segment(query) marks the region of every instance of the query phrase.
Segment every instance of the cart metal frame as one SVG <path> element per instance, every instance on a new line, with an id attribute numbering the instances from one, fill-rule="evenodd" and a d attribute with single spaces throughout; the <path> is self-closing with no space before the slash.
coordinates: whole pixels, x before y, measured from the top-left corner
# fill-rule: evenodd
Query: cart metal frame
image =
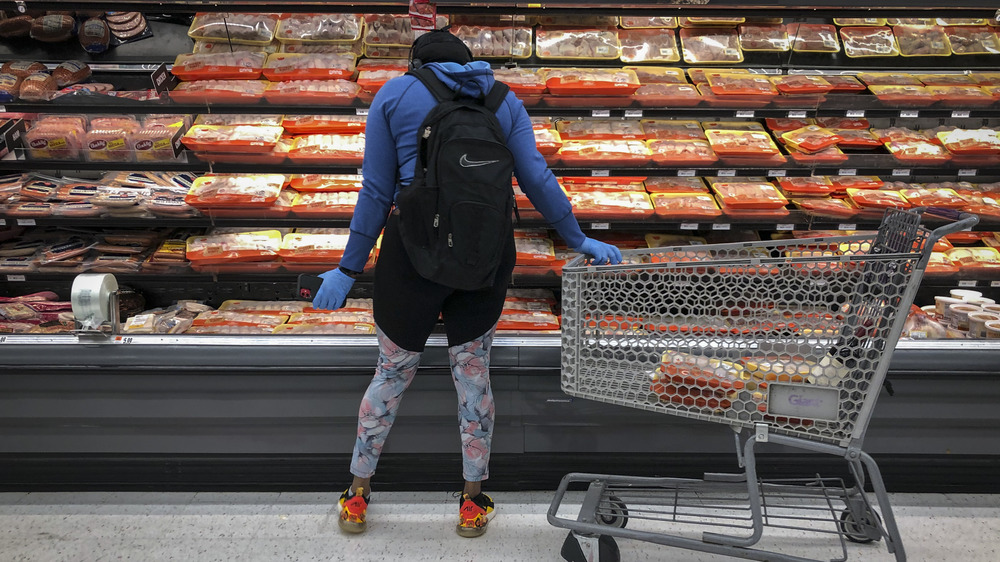
<path id="1" fill-rule="evenodd" d="M 863 543 L 882 540 L 897 562 L 907 559 L 878 464 L 861 447 L 896 344 L 935 243 L 945 235 L 973 227 L 978 217 L 934 209 L 953 222 L 930 231 L 920 225 L 922 209 L 911 211 L 889 209 L 877 232 L 853 236 L 675 247 L 625 251 L 622 265 L 590 266 L 582 255 L 563 267 L 562 389 L 571 396 L 723 424 L 732 427 L 741 474 L 706 474 L 703 479 L 654 478 L 572 472 L 563 478 L 548 511 L 549 524 L 570 530 L 561 553 L 570 562 L 618 561 L 617 537 L 748 559 L 788 562 L 812 559 L 756 548 L 768 527 L 831 535 L 839 540 L 840 562 L 848 559 L 847 541 Z M 817 476 L 802 479 L 762 480 L 757 475 L 756 452 L 763 442 L 844 458 L 854 483 Z M 583 485 L 587 490 L 576 518 L 558 515 L 568 488 Z M 658 527 L 711 526 L 701 534 L 663 533 Z M 864 491 L 871 484 L 875 505 Z M 631 520 L 644 529 L 625 528 Z"/>

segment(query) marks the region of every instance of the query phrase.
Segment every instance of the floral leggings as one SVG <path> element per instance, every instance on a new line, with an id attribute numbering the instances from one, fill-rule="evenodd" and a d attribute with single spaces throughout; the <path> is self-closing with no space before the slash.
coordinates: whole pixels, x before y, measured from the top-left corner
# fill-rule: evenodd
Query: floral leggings
<path id="1" fill-rule="evenodd" d="M 489 379 L 489 364 L 490 350 L 496 326 L 483 335 L 466 343 L 449 347 L 448 351 L 452 374 L 458 395 L 458 412 L 463 454 L 463 476 L 466 481 L 481 481 L 488 478 L 488 466 L 495 414 L 493 396 Z M 360 478 L 369 478 L 373 475 L 384 444 L 395 419 L 404 392 L 412 381 L 420 361 L 421 353 L 404 349 L 395 344 L 378 328 L 379 356 L 374 376 L 360 405 L 357 438 L 352 458 L 351 473 Z"/>

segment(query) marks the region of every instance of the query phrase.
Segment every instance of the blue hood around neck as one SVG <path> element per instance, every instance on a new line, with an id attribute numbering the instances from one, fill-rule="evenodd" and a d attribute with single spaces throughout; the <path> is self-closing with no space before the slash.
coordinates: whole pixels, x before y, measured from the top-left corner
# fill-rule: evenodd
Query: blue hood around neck
<path id="1" fill-rule="evenodd" d="M 495 82 L 492 70 L 488 62 L 482 61 L 473 61 L 465 65 L 451 62 L 440 62 L 430 63 L 424 66 L 432 70 L 439 79 L 453 91 L 459 91 L 463 95 L 471 97 L 484 96 L 489 92 Z"/>

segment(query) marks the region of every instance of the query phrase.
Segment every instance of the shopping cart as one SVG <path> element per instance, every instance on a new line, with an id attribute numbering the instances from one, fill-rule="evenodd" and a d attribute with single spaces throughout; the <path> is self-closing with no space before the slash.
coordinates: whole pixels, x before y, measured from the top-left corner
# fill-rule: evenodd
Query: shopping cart
<path id="1" fill-rule="evenodd" d="M 785 561 L 813 560 L 758 548 L 766 527 L 784 529 L 785 537 L 767 537 L 768 543 L 788 543 L 788 535 L 827 538 L 834 560 L 847 560 L 847 542 L 872 542 L 883 538 L 898 562 L 907 559 L 877 464 L 861 447 L 892 354 L 935 242 L 944 235 L 971 227 L 979 220 L 975 216 L 950 214 L 954 221 L 931 232 L 921 226 L 921 211 L 888 210 L 877 232 L 854 236 L 659 248 L 623 252 L 625 259 L 619 266 L 589 266 L 578 257 L 562 269 L 562 389 L 571 396 L 729 425 L 733 429 L 741 474 L 706 474 L 703 479 L 660 478 L 574 473 L 564 476 L 547 514 L 550 524 L 570 530 L 561 554 L 570 562 L 619 560 L 618 537 L 754 560 Z M 759 443 L 771 443 L 845 458 L 852 482 L 839 478 L 767 480 L 758 478 L 755 453 Z M 568 487 L 587 487 L 577 517 L 558 515 Z M 866 470 L 877 504 L 865 493 Z"/>

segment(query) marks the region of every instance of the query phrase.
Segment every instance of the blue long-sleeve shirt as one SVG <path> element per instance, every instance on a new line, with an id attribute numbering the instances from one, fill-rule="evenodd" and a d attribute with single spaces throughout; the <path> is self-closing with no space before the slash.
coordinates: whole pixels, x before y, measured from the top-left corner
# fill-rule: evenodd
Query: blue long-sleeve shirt
<path id="1" fill-rule="evenodd" d="M 412 181 L 417 153 L 417 130 L 436 102 L 432 94 L 413 76 L 403 76 L 388 81 L 375 96 L 367 116 L 365 152 L 363 164 L 363 184 L 351 223 L 349 240 L 340 264 L 349 270 L 361 271 L 384 225 L 399 188 L 408 185 Z M 513 93 L 509 93 L 496 114 L 503 131 L 507 131 L 507 145 L 515 160 L 515 175 L 522 191 L 572 249 L 583 244 L 585 236 L 572 212 L 572 207 L 536 146 L 530 119 L 521 102 Z M 450 89 L 470 95 L 488 92 L 494 83 L 493 73 L 487 62 L 474 61 L 466 65 L 451 63 L 432 63 L 427 65 Z"/>

